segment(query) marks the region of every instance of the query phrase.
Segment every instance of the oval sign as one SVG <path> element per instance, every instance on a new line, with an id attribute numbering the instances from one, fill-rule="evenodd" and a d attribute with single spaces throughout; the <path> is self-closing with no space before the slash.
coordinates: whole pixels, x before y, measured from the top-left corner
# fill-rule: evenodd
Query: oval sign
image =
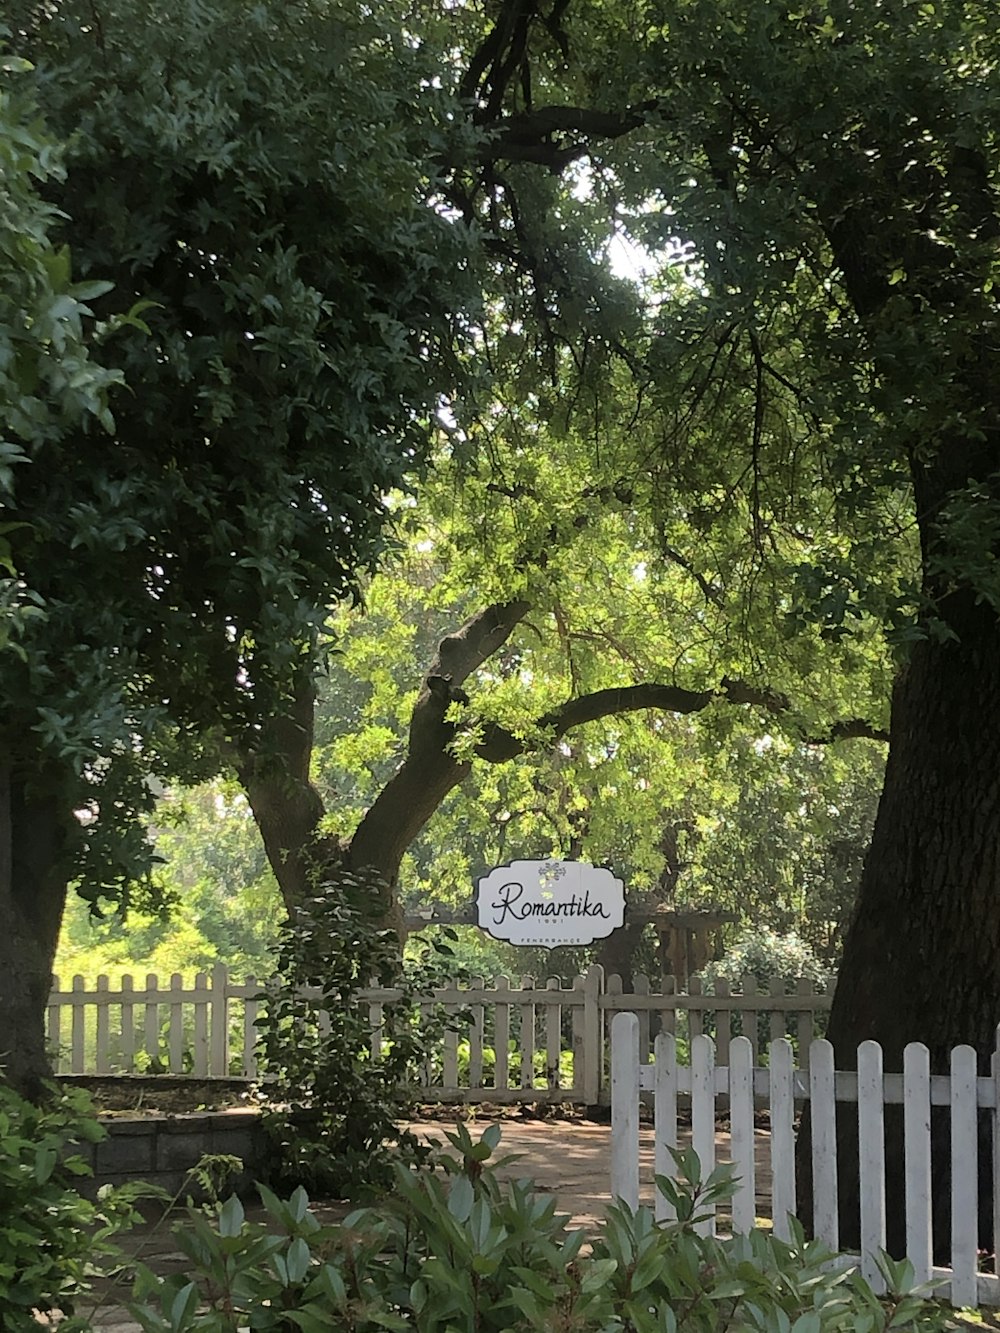
<path id="1" fill-rule="evenodd" d="M 623 926 L 625 905 L 624 884 L 607 869 L 576 861 L 546 860 L 519 860 L 497 868 L 477 880 L 476 903 L 479 926 L 495 938 L 515 944 L 547 947 L 588 944 Z"/>

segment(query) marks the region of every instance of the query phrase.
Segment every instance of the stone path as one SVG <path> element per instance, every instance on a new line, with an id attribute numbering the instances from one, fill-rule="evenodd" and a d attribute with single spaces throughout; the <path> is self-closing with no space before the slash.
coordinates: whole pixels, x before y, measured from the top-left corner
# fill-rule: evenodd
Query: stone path
<path id="1" fill-rule="evenodd" d="M 518 1160 L 499 1169 L 503 1179 L 530 1178 L 539 1192 L 555 1195 L 559 1211 L 569 1214 L 572 1225 L 590 1229 L 598 1223 L 610 1201 L 610 1125 L 586 1121 L 505 1119 L 497 1155 L 517 1154 Z M 125 1247 L 162 1275 L 183 1270 L 187 1261 L 173 1241 L 168 1224 L 136 1229 L 125 1241 Z M 99 1307 L 93 1311 L 94 1327 L 107 1333 L 140 1333 L 140 1327 L 121 1304 L 130 1294 L 126 1284 L 103 1293 Z M 652 1128 L 644 1125 L 640 1133 L 640 1179 L 644 1202 L 652 1203 Z M 765 1155 L 768 1142 L 767 1132 L 758 1130 L 757 1139 L 759 1213 L 766 1216 L 769 1205 Z M 451 1150 L 443 1135 L 451 1125 L 443 1121 L 414 1124 L 410 1127 L 420 1136 Z M 491 1121 L 485 1117 L 466 1124 L 475 1140 Z M 729 1136 L 720 1131 L 717 1141 L 717 1157 L 727 1157 Z M 248 1217 L 257 1219 L 264 1215 L 260 1207 L 247 1207 Z M 316 1209 L 321 1216 L 334 1217 L 337 1210 Z"/>

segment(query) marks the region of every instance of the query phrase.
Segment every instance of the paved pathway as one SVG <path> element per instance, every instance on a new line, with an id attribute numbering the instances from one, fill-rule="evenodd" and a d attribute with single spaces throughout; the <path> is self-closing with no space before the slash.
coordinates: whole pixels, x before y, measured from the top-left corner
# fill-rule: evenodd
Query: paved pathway
<path id="1" fill-rule="evenodd" d="M 500 1169 L 502 1178 L 531 1178 L 538 1190 L 555 1196 L 559 1210 L 570 1215 L 572 1225 L 591 1228 L 600 1220 L 610 1200 L 610 1125 L 587 1121 L 521 1118 L 504 1120 L 498 1155 L 517 1154 L 517 1160 Z M 169 1224 L 138 1229 L 124 1240 L 127 1250 L 140 1253 L 143 1261 L 160 1274 L 182 1271 L 188 1262 L 171 1238 Z M 139 1327 L 120 1303 L 130 1295 L 127 1286 L 103 1292 L 101 1304 L 94 1314 L 95 1328 L 111 1333 L 140 1333 Z M 644 1202 L 652 1203 L 652 1128 L 644 1125 L 640 1132 L 640 1179 Z M 757 1131 L 758 1185 L 761 1214 L 766 1213 L 768 1180 L 764 1171 L 767 1134 Z M 450 1150 L 443 1133 L 451 1127 L 446 1120 L 414 1124 L 410 1127 L 419 1135 Z M 491 1121 L 486 1117 L 466 1124 L 475 1140 Z M 720 1160 L 727 1155 L 728 1136 L 720 1132 L 716 1149 Z M 248 1207 L 248 1217 L 261 1218 L 261 1208 Z M 319 1209 L 320 1215 L 335 1216 L 337 1210 Z"/>

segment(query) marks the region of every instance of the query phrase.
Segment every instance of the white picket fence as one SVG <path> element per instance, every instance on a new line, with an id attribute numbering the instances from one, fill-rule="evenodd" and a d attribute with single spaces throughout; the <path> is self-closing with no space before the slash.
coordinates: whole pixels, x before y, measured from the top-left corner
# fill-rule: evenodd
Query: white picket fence
<path id="1" fill-rule="evenodd" d="M 656 1038 L 653 1064 L 642 1062 L 638 1016 L 621 1011 L 612 1023 L 612 1195 L 635 1207 L 639 1200 L 639 1092 L 654 1092 L 654 1173 L 669 1176 L 677 1174 L 671 1151 L 678 1146 L 678 1095 L 690 1097 L 691 1144 L 700 1159 L 703 1179 L 716 1167 L 718 1098 L 724 1098 L 729 1119 L 730 1159 L 738 1179 L 731 1203 L 731 1227 L 736 1234 L 751 1231 L 760 1219 L 755 1152 L 755 1103 L 770 1109 L 770 1215 L 775 1235 L 788 1240 L 796 1207 L 795 1106 L 808 1102 L 811 1138 L 814 1235 L 839 1250 L 836 1103 L 856 1105 L 859 1144 L 861 1272 L 877 1291 L 884 1288 L 875 1258 L 886 1245 L 885 1105 L 903 1104 L 906 1251 L 919 1281 L 941 1280 L 940 1296 L 956 1306 L 1000 1305 L 1000 1280 L 978 1269 L 978 1112 L 981 1107 L 992 1111 L 993 1227 L 1000 1230 L 1000 1056 L 994 1053 L 991 1077 L 978 1077 L 975 1049 L 960 1045 L 951 1052 L 950 1075 L 930 1075 L 928 1048 L 918 1042 L 905 1047 L 903 1074 L 884 1074 L 881 1046 L 871 1040 L 858 1047 L 856 1071 L 835 1071 L 832 1045 L 823 1039 L 812 1043 L 807 1069 L 795 1067 L 792 1045 L 786 1038 L 771 1042 L 769 1066 L 756 1066 L 751 1042 L 741 1037 L 730 1041 L 725 1065 L 717 1062 L 715 1044 L 705 1035 L 691 1041 L 689 1065 L 679 1061 L 676 1039 L 665 1033 Z M 936 1268 L 932 1262 L 931 1105 L 950 1107 L 951 1268 Z M 713 1235 L 717 1225 L 717 1206 L 706 1205 L 702 1232 Z M 671 1218 L 670 1204 L 657 1192 L 654 1208 L 659 1219 Z M 1000 1234 L 995 1235 L 993 1252 L 1000 1253 Z"/>
<path id="2" fill-rule="evenodd" d="M 611 1019 L 621 1010 L 636 1011 L 640 1056 L 647 1060 L 657 1032 L 672 1033 L 682 1046 L 709 1030 L 724 1054 L 735 1036 L 745 1032 L 757 1060 L 773 1037 L 791 1035 L 804 1053 L 828 1011 L 831 997 L 810 982 L 773 979 L 763 988 L 749 975 L 737 991 L 721 980 L 711 991 L 693 977 L 686 992 L 678 990 L 672 977 L 661 978 L 656 989 L 646 976 L 636 976 L 632 992 L 624 993 L 620 978 L 594 966 L 565 987 L 557 977 L 539 983 L 527 976 L 513 982 L 504 976 L 441 989 L 428 996 L 416 1021 L 423 1021 L 437 1005 L 455 1025 L 430 1044 L 419 1082 L 419 1096 L 428 1101 L 493 1103 L 542 1102 L 608 1103 Z M 106 1075 L 143 1073 L 255 1079 L 258 1075 L 257 1020 L 262 1008 L 260 983 L 253 977 L 237 980 L 221 965 L 192 979 L 124 976 L 116 985 L 103 975 L 92 985 L 77 975 L 65 989 L 55 977 L 48 1007 L 48 1039 L 57 1073 Z M 383 1006 L 400 992 L 373 988 L 364 993 L 374 1034 L 381 1029 Z"/>

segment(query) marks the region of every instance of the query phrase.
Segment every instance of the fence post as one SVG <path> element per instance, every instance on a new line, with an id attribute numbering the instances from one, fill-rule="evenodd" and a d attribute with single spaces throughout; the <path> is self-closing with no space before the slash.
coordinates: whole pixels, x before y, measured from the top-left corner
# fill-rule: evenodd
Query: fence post
<path id="1" fill-rule="evenodd" d="M 134 990 L 133 976 L 125 973 L 121 978 L 120 984 L 122 997 L 121 1010 L 121 1057 L 125 1072 L 134 1073 L 135 1032 L 134 1009 L 131 997 Z"/>
<path id="2" fill-rule="evenodd" d="M 562 1047 L 561 1030 L 562 1007 L 560 1003 L 550 1003 L 545 1005 L 545 1032 L 546 1068 L 545 1075 L 546 1087 L 551 1091 L 558 1091 L 561 1086 L 561 1051 Z M 546 990 L 550 992 L 560 992 L 562 988 L 561 978 L 549 977 L 546 983 Z"/>
<path id="3" fill-rule="evenodd" d="M 62 1027 L 61 1018 L 62 1008 L 60 1002 L 53 1002 L 51 998 L 47 1010 L 47 1019 L 46 1038 L 54 1073 L 62 1073 L 64 1066 L 64 1061 L 62 1047 Z M 59 992 L 61 985 L 59 975 L 53 975 L 50 995 Z"/>
<path id="4" fill-rule="evenodd" d="M 244 985 L 245 995 L 243 1015 L 243 1045 L 242 1068 L 244 1077 L 256 1078 L 258 1074 L 258 1048 L 259 1034 L 257 1030 L 256 1023 L 261 1003 L 256 997 L 259 992 L 256 976 L 251 975 L 246 978 Z"/>
<path id="5" fill-rule="evenodd" d="M 470 1005 L 471 1019 L 469 1031 L 469 1050 L 468 1085 L 470 1089 L 481 1089 L 483 1085 L 483 1074 L 485 1034 L 485 1011 L 482 1003 Z M 485 990 L 485 979 L 479 975 L 470 979 L 470 988 L 472 992 Z"/>
<path id="6" fill-rule="evenodd" d="M 143 1038 L 143 1050 L 149 1061 L 160 1062 L 160 1034 L 159 1021 L 158 978 L 157 974 L 147 973 L 145 986 L 146 998 L 144 1013 Z"/>
<path id="7" fill-rule="evenodd" d="M 209 1048 L 208 1031 L 209 1009 L 208 974 L 200 972 L 195 975 L 193 1001 L 193 1046 L 192 1071 L 196 1077 L 206 1077 L 210 1074 L 209 1063 Z"/>
<path id="8" fill-rule="evenodd" d="M 170 985 L 169 1025 L 168 1034 L 169 1067 L 170 1073 L 183 1073 L 184 1040 L 184 1027 L 183 1002 L 180 998 L 183 994 L 183 976 L 176 972 L 171 974 Z"/>
<path id="9" fill-rule="evenodd" d="M 599 965 L 592 965 L 586 973 L 584 989 L 583 1046 L 583 1071 L 582 1088 L 584 1105 L 595 1106 L 600 1102 L 602 1085 L 603 1045 L 601 998 L 603 990 L 603 968 Z"/>
<path id="10" fill-rule="evenodd" d="M 222 963 L 217 963 L 211 973 L 209 1075 L 219 1077 L 226 1077 L 229 1073 L 229 1018 L 228 967 Z"/>
<path id="11" fill-rule="evenodd" d="M 634 1013 L 620 1012 L 611 1019 L 611 1105 L 612 1121 L 611 1144 L 611 1193 L 613 1199 L 620 1199 L 633 1210 L 638 1207 L 639 1191 L 639 1021 Z"/>
<path id="12" fill-rule="evenodd" d="M 84 978 L 77 973 L 72 980 L 73 1001 L 71 1017 L 71 1054 L 70 1073 L 81 1074 L 85 1072 L 85 1014 L 83 997 L 86 987 Z"/>
<path id="13" fill-rule="evenodd" d="M 110 1036 L 110 1014 L 109 979 L 107 975 L 101 973 L 96 980 L 96 989 L 94 997 L 95 1011 L 95 1067 L 97 1074 L 108 1074 L 110 1070 L 109 1048 Z"/>
<path id="14" fill-rule="evenodd" d="M 499 1090 L 507 1090 L 509 1086 L 509 1056 L 510 1006 L 505 997 L 510 988 L 509 978 L 504 975 L 495 977 L 494 988 L 500 994 L 495 1007 L 494 1032 L 495 1066 L 494 1087 Z"/>

